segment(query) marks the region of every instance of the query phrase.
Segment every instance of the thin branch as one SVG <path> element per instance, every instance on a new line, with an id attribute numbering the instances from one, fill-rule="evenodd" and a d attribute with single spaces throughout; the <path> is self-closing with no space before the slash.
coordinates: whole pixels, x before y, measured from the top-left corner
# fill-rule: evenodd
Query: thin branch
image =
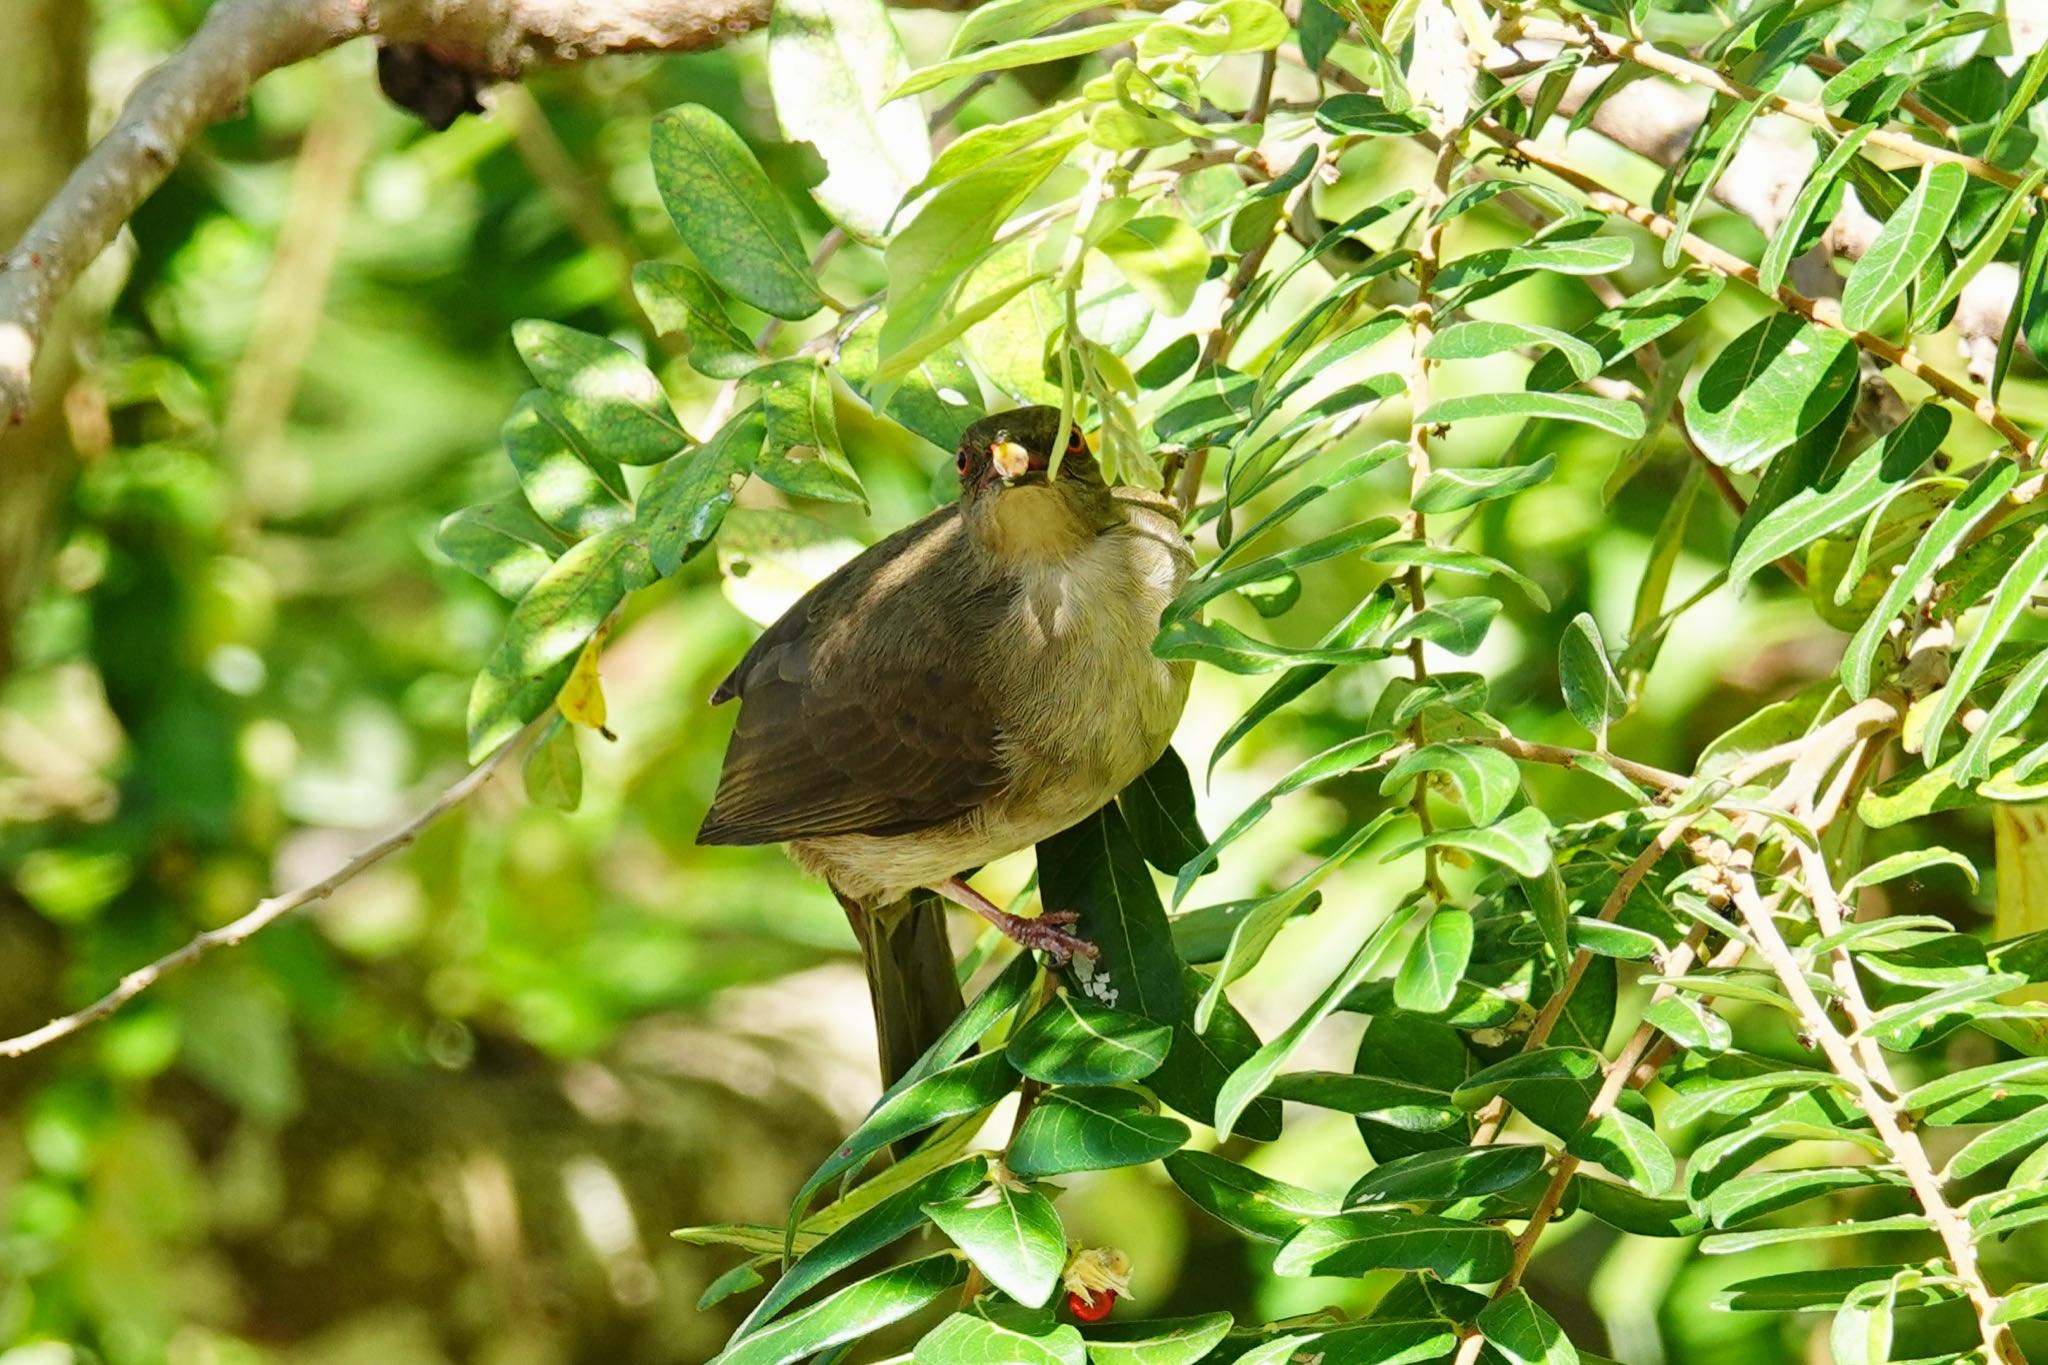
<path id="1" fill-rule="evenodd" d="M 2023 465 L 2032 465 L 2038 456 L 2038 442 L 1989 398 L 1921 360 L 1910 348 L 1902 348 L 1881 337 L 1844 327 L 1836 302 L 1813 300 L 1782 284 L 1773 295 L 1780 304 L 1804 319 L 1841 334 L 1880 361 L 1906 371 L 1944 397 L 1969 411 L 2010 443 Z M 1681 235 L 1674 221 L 1612 190 L 1549 148 L 1517 135 L 1492 119 L 1482 121 L 1481 129 L 1515 155 L 1539 166 L 1580 191 L 1593 209 L 1629 219 L 1666 241 L 1676 235 L 1685 253 L 1715 272 L 1757 287 L 1757 267 L 1689 232 Z"/>
<path id="2" fill-rule="evenodd" d="M 93 1003 L 24 1034 L 0 1041 L 0 1057 L 16 1058 L 68 1036 L 116 1012 L 166 975 L 191 965 L 218 949 L 237 945 L 299 908 L 323 899 L 387 857 L 413 843 L 431 824 L 476 794 L 553 714 L 551 708 L 476 766 L 404 825 L 366 847 L 324 878 L 259 902 L 253 909 L 229 923 L 201 933 L 176 950 L 123 976 L 113 989 Z"/>
<path id="3" fill-rule="evenodd" d="M 1610 34 L 1578 15 L 1575 25 L 1539 21 L 1527 22 L 1523 31 L 1534 38 L 1590 48 L 1610 62 L 1628 61 L 1684 82 L 1742 101 L 1761 99 L 1765 108 L 1842 136 L 1863 126 L 1827 112 L 1824 107 L 1773 93 L 1768 94 L 1727 77 L 1716 70 L 1640 40 Z M 1866 145 L 1888 150 L 1922 165 L 1945 163 L 1961 166 L 1973 176 L 2008 189 L 2018 189 L 2022 179 L 1978 157 L 1929 144 L 1901 130 L 1880 126 L 1868 133 Z M 2036 197 L 2048 197 L 2048 187 L 2041 188 Z"/>
<path id="4" fill-rule="evenodd" d="M 1879 1054 L 1877 1068 L 1872 1068 L 1835 1024 L 1825 1005 L 1819 1000 L 1757 890 L 1752 875 L 1745 870 L 1733 878 L 1735 899 L 1762 955 L 1799 1014 L 1803 1025 L 1821 1047 L 1835 1073 L 1854 1088 L 1860 1105 L 1902 1172 L 1946 1249 L 1951 1268 L 1971 1302 L 1988 1359 L 2006 1365 L 2025 1365 L 2009 1327 L 1991 1322 L 1999 1302 L 1982 1276 L 1968 1223 L 1946 1202 L 1939 1180 L 1917 1135 L 1898 1114 L 1890 1077 Z M 1868 1030 L 1870 1015 L 1859 990 L 1842 999 L 1859 1038 Z M 1823 867 L 1817 876 L 1811 864 L 1805 866 L 1818 917 L 1821 895 L 1833 895 Z"/>

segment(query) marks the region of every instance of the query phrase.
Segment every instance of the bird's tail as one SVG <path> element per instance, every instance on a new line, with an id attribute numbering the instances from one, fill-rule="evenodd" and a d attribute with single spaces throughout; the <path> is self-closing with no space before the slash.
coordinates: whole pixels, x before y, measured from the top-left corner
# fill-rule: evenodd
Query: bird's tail
<path id="1" fill-rule="evenodd" d="M 867 910 L 840 896 L 862 947 L 870 987 L 884 1088 L 897 1082 L 963 1010 L 964 1003 L 946 930 L 945 901 L 930 890 L 917 889 L 898 901 Z"/>

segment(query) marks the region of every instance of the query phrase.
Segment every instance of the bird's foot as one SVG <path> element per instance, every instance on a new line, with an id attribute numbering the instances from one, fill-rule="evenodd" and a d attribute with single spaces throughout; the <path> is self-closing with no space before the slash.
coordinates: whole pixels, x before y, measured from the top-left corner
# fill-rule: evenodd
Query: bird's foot
<path id="1" fill-rule="evenodd" d="M 1078 916 L 1073 912 L 1051 911 L 1032 918 L 1016 915 L 995 905 L 958 876 L 931 888 L 947 899 L 982 916 L 1007 936 L 1029 950 L 1046 952 L 1057 965 L 1065 965 L 1072 957 L 1097 958 L 1098 950 L 1092 943 L 1067 931 L 1066 927 L 1077 922 Z"/>
<path id="2" fill-rule="evenodd" d="M 1067 931 L 1067 927 L 1077 922 L 1078 916 L 1074 912 L 1056 911 L 1029 918 L 1003 912 L 991 921 L 1007 936 L 1029 950 L 1046 952 L 1055 965 L 1063 966 L 1073 957 L 1097 958 L 1099 951 L 1091 942 Z"/>

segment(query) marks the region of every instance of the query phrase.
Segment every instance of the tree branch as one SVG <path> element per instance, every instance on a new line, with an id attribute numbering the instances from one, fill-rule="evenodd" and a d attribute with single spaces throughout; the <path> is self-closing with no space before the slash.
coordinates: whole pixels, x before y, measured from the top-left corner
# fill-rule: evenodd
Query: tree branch
<path id="1" fill-rule="evenodd" d="M 2010 444 L 2024 466 L 2031 467 L 2038 457 L 2038 443 L 1988 397 L 1972 390 L 1967 384 L 1924 362 L 1912 348 L 1903 348 L 1879 336 L 1846 328 L 1833 300 L 1814 300 L 1785 285 L 1781 285 L 1774 296 L 1778 303 L 1808 321 L 1843 334 L 1878 361 L 1902 369 L 1978 418 Z M 1518 136 L 1492 119 L 1482 121 L 1481 129 L 1515 155 L 1545 169 L 1584 194 L 1591 208 L 1631 220 L 1664 240 L 1679 234 L 1679 226 L 1667 217 L 1618 194 L 1543 145 Z M 1725 276 L 1756 286 L 1759 273 L 1754 265 L 1690 232 L 1678 236 L 1683 250 L 1697 262 Z"/>
<path id="2" fill-rule="evenodd" d="M 476 794 L 553 714 L 552 707 L 451 786 L 409 822 L 366 847 L 326 877 L 258 903 L 253 909 L 227 924 L 202 932 L 174 951 L 123 976 L 115 988 L 91 1004 L 22 1035 L 0 1041 L 0 1057 L 16 1058 L 66 1037 L 110 1015 L 170 973 L 189 966 L 218 949 L 239 944 L 295 910 L 325 898 L 385 858 L 413 843 L 432 823 Z"/>
<path id="3" fill-rule="evenodd" d="M 190 40 L 138 84 L 108 134 L 94 146 L 11 251 L 0 257 L 0 428 L 20 424 L 28 413 L 30 372 L 56 309 L 88 267 L 207 127 L 237 114 L 260 77 L 358 37 L 373 36 L 385 44 L 417 43 L 438 61 L 490 80 L 514 79 L 537 66 L 578 62 L 610 54 L 695 51 L 716 47 L 766 22 L 771 0 L 613 0 L 601 5 L 579 0 L 218 0 Z M 909 0 L 943 6 L 965 0 Z"/>

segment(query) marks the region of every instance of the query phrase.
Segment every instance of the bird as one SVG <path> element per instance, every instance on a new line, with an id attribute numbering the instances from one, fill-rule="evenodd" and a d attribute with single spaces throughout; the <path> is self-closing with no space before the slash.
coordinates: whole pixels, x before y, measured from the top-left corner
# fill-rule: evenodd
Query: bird
<path id="1" fill-rule="evenodd" d="M 964 1007 L 944 921 L 947 901 L 972 911 L 1057 964 L 1097 955 L 1062 906 L 1028 919 L 995 906 L 966 881 L 976 869 L 1087 819 L 1162 756 L 1185 705 L 1191 664 L 1153 655 L 1162 612 L 1181 590 L 1194 563 L 1175 505 L 1150 490 L 1108 484 L 1082 433 L 1056 406 L 1031 406 L 988 415 L 965 428 L 955 451 L 958 499 L 877 542 L 818 583 L 763 632 L 712 695 L 711 704 L 741 703 L 713 800 L 696 838 L 702 845 L 784 844 L 799 867 L 824 879 L 848 915 L 867 967 L 885 1085 L 901 1078 Z"/>

